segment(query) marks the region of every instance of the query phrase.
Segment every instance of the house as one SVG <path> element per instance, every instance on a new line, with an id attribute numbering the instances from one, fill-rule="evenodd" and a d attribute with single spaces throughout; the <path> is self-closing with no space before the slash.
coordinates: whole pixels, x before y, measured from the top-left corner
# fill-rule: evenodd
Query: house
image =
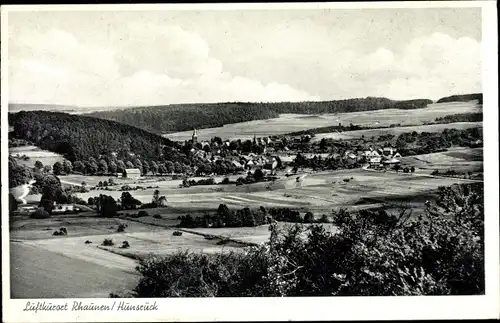
<path id="1" fill-rule="evenodd" d="M 380 165 L 381 163 L 381 157 L 379 156 L 375 157 L 371 157 L 368 161 L 371 166 Z"/>
<path id="2" fill-rule="evenodd" d="M 248 169 L 253 169 L 251 168 L 255 167 L 255 163 L 251 160 L 250 160 L 246 163 L 245 167 Z"/>
<path id="3" fill-rule="evenodd" d="M 65 213 L 77 211 L 75 205 L 69 204 L 56 204 L 52 211 L 53 214 L 61 213 Z"/>
<path id="4" fill-rule="evenodd" d="M 383 155 L 386 156 L 392 156 L 394 154 L 395 150 L 391 147 L 384 147 L 383 150 Z"/>
<path id="5" fill-rule="evenodd" d="M 239 162 L 235 160 L 233 160 L 232 163 L 233 166 L 238 169 L 243 169 L 243 165 Z"/>
<path id="6" fill-rule="evenodd" d="M 125 169 L 125 171 L 123 173 L 123 177 L 134 179 L 137 179 L 141 177 L 141 172 L 140 170 L 136 168 L 131 168 L 133 169 Z"/>
<path id="7" fill-rule="evenodd" d="M 263 167 L 264 169 L 269 170 L 272 172 L 277 167 L 278 163 L 276 160 L 272 160 L 267 162 L 263 165 Z"/>
<path id="8" fill-rule="evenodd" d="M 357 160 L 357 155 L 353 153 L 349 153 L 348 155 L 347 153 L 346 159 L 348 164 L 354 164 Z"/>
<path id="9" fill-rule="evenodd" d="M 395 158 L 393 158 L 383 161 L 383 165 L 387 168 L 390 168 L 395 166 L 396 165 L 400 164 L 400 160 L 399 160 Z"/>
<path id="10" fill-rule="evenodd" d="M 368 151 L 364 151 L 364 156 L 368 159 L 374 157 L 378 157 L 381 155 L 375 150 L 366 150 Z"/>
<path id="11" fill-rule="evenodd" d="M 400 153 L 395 153 L 397 154 L 394 154 L 393 158 L 401 158 L 402 157 Z"/>

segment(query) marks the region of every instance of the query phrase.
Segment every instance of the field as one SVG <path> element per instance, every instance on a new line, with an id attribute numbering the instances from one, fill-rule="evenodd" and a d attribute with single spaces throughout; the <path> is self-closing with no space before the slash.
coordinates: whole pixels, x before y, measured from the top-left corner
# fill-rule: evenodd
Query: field
<path id="1" fill-rule="evenodd" d="M 348 140 L 349 139 L 358 139 L 362 137 L 369 138 L 387 134 L 391 134 L 396 136 L 402 133 L 411 132 L 415 131 L 419 133 L 424 132 L 441 132 L 445 129 L 449 128 L 460 129 L 465 129 L 478 127 L 482 127 L 482 122 L 456 122 L 458 123 L 424 125 L 414 126 L 396 127 L 388 128 L 372 129 L 343 132 L 337 132 L 318 134 L 314 137 L 312 141 L 319 141 L 323 138 Z"/>
<path id="2" fill-rule="evenodd" d="M 354 205 L 359 206 L 361 200 L 371 199 L 383 201 L 387 201 L 399 196 L 415 196 L 433 191 L 438 187 L 468 181 L 460 179 L 431 176 L 430 172 L 437 167 L 446 168 L 456 165 L 457 158 L 448 156 L 448 161 L 434 158 L 425 163 L 416 158 L 432 158 L 425 155 L 408 157 L 403 159 L 403 164 L 408 166 L 422 162 L 426 168 L 418 168 L 415 174 L 409 174 L 390 172 L 381 172 L 362 169 L 318 172 L 308 174 L 301 182 L 297 182 L 295 176 L 289 177 L 282 176 L 273 183 L 259 183 L 248 185 L 218 185 L 196 186 L 185 188 L 177 188 L 177 181 L 164 181 L 150 184 L 159 187 L 160 194 L 166 196 L 168 201 L 168 207 L 155 212 L 172 220 L 176 219 L 179 214 L 200 212 L 207 209 L 216 209 L 221 203 L 233 208 L 254 207 L 286 207 L 303 210 L 312 210 L 316 212 L 327 212 L 335 207 L 350 207 Z M 107 194 L 119 199 L 122 192 L 117 191 L 94 190 L 87 193 L 77 193 L 79 197 L 85 199 L 103 194 Z M 155 189 L 131 191 L 132 195 L 143 202 L 150 202 Z M 482 165 L 481 161 L 464 161 L 461 166 L 476 168 Z M 466 154 L 466 149 L 449 152 Z"/>
<path id="3" fill-rule="evenodd" d="M 151 253 L 166 254 L 181 249 L 189 249 L 196 252 L 210 252 L 241 249 L 242 244 L 217 244 L 218 240 L 210 240 L 201 235 L 184 232 L 182 236 L 172 236 L 173 229 L 150 225 L 122 219 L 105 219 L 94 217 L 65 217 L 37 220 L 14 216 L 10 221 L 11 275 L 11 298 L 54 298 L 107 297 L 112 292 L 129 292 L 136 286 L 139 275 L 134 269 L 138 262 L 134 259 Z M 64 226 L 68 232 L 68 236 L 53 236 L 52 232 Z M 100 245 L 105 238 L 113 239 L 115 246 L 105 247 Z M 119 223 L 127 224 L 126 232 L 117 233 L 116 229 Z M 124 240 L 131 244 L 129 249 L 118 248 Z M 86 245 L 86 241 L 92 241 Z"/>
<path id="4" fill-rule="evenodd" d="M 440 170 L 445 170 L 452 169 L 456 171 L 465 172 L 471 171 L 472 172 L 483 171 L 483 148 L 476 148 L 472 149 L 468 148 L 457 148 L 451 149 L 445 152 L 434 153 L 422 155 L 403 157 L 402 160 L 403 163 L 421 169 L 422 171 L 429 170 L 427 171 Z"/>
<path id="5" fill-rule="evenodd" d="M 125 270 L 98 265 L 90 260 L 76 259 L 29 244 L 14 242 L 10 242 L 11 288 L 11 298 L 81 298 L 108 297 L 110 292 L 122 292 L 131 289 L 136 286 L 139 276 L 134 273 L 130 273 Z M 134 263 L 130 262 L 129 267 L 133 268 Z"/>
<path id="6" fill-rule="evenodd" d="M 52 166 L 58 161 L 62 163 L 64 161 L 64 157 L 58 154 L 49 151 L 43 150 L 35 146 L 24 146 L 20 147 L 13 147 L 9 148 L 9 154 L 15 157 L 25 155 L 30 158 L 28 160 L 16 159 L 19 164 L 25 165 L 29 167 L 34 167 L 34 165 L 37 160 L 41 161 L 44 165 L 48 165 Z"/>
<path id="7" fill-rule="evenodd" d="M 433 104 L 423 109 L 406 110 L 392 109 L 363 112 L 346 113 L 315 115 L 283 114 L 278 118 L 230 124 L 221 127 L 196 130 L 200 140 L 209 140 L 215 136 L 219 136 L 223 139 L 251 139 L 255 135 L 259 137 L 282 134 L 314 128 L 336 125 L 339 123 L 346 125 L 352 124 L 366 126 L 388 126 L 392 124 L 411 125 L 420 125 L 426 122 L 434 121 L 437 118 L 452 114 L 475 112 L 480 112 L 483 110 L 476 104 L 476 101 L 469 102 L 457 102 Z M 191 139 L 192 131 L 176 132 L 163 135 L 169 139 L 182 141 Z"/>

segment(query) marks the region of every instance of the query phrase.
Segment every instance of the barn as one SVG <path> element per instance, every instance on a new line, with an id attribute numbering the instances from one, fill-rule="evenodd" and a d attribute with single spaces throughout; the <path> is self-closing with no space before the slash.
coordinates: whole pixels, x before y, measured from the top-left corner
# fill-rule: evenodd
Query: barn
<path id="1" fill-rule="evenodd" d="M 125 171 L 123 173 L 123 177 L 127 178 L 136 179 L 140 178 L 141 176 L 141 172 L 140 170 L 136 168 L 131 168 L 133 169 L 125 169 Z"/>

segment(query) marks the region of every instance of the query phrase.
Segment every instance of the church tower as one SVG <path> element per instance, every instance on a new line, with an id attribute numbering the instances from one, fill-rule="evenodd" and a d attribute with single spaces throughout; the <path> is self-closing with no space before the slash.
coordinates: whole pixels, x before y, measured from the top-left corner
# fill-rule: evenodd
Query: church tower
<path id="1" fill-rule="evenodd" d="M 197 132 L 195 128 L 194 127 L 192 138 L 192 143 L 194 146 L 197 142 Z"/>

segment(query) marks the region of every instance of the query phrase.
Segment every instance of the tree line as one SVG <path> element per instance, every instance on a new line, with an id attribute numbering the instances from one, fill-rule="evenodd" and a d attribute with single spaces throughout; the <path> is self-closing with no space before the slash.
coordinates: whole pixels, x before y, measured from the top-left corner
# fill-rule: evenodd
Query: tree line
<path id="1" fill-rule="evenodd" d="M 485 289 L 484 262 L 484 187 L 480 184 L 464 184 L 439 188 L 436 200 L 428 203 L 423 214 L 414 215 L 407 208 L 396 212 L 366 210 L 357 212 L 338 211 L 333 214 L 336 233 L 329 232 L 321 225 L 295 225 L 288 229 L 280 229 L 274 221 L 270 226 L 270 240 L 264 244 L 246 248 L 245 252 L 223 252 L 211 254 L 183 251 L 164 256 L 151 256 L 141 260 L 138 269 L 142 276 L 134 291 L 137 297 L 251 297 L 274 296 L 406 296 L 429 295 L 482 295 Z"/>
<path id="2" fill-rule="evenodd" d="M 475 113 L 464 113 L 449 115 L 447 115 L 443 117 L 439 117 L 435 119 L 435 123 L 444 123 L 465 122 L 482 122 L 483 120 L 483 114 L 482 112 L 479 112 Z"/>
<path id="3" fill-rule="evenodd" d="M 474 100 L 478 100 L 478 103 L 481 104 L 483 103 L 483 94 L 481 93 L 474 93 L 472 94 L 454 95 L 446 97 L 440 98 L 437 102 L 437 103 L 456 102 L 466 102 Z"/>
<path id="4" fill-rule="evenodd" d="M 91 116 L 111 120 L 130 125 L 156 133 L 164 133 L 190 130 L 194 127 L 200 129 L 214 127 L 220 127 L 226 124 L 275 118 L 284 113 L 311 114 L 334 113 L 365 111 L 384 109 L 414 109 L 423 108 L 432 103 L 432 100 L 422 99 L 399 101 L 376 97 L 361 98 L 331 101 L 313 102 L 287 102 L 265 103 L 248 103 L 240 102 L 205 104 L 189 104 L 162 106 L 140 107 L 109 111 L 102 111 L 89 114 Z"/>

